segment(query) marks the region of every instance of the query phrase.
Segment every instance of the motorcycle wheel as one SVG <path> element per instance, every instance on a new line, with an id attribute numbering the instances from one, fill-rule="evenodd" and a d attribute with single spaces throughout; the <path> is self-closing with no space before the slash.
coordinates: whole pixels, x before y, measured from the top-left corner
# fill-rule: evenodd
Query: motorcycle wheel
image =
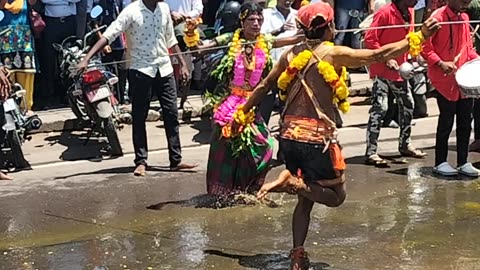
<path id="1" fill-rule="evenodd" d="M 16 169 L 21 169 L 30 168 L 30 164 L 28 162 L 24 157 L 24 156 L 21 145 L 22 145 L 20 138 L 16 130 L 10 130 L 7 134 L 7 138 L 10 149 L 11 162 L 12 162 Z"/>
<path id="2" fill-rule="evenodd" d="M 114 156 L 123 156 L 123 151 L 119 140 L 117 131 L 112 117 L 111 116 L 108 118 L 103 120 L 103 124 L 104 130 L 110 146 L 111 155 Z"/>

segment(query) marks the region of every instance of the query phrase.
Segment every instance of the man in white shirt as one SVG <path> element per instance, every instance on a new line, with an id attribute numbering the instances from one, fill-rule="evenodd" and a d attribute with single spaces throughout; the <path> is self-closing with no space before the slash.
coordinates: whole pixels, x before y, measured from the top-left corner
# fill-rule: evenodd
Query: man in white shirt
<path id="1" fill-rule="evenodd" d="M 168 5 L 158 0 L 138 0 L 127 6 L 103 33 L 103 37 L 97 42 L 78 66 L 82 70 L 86 69 L 89 59 L 124 32 L 126 33 L 130 63 L 129 78 L 130 91 L 132 100 L 133 140 L 135 152 L 135 161 L 136 168 L 133 175 L 144 176 L 146 170 L 148 153 L 146 127 L 145 123 L 150 105 L 152 90 L 156 91 L 162 110 L 168 143 L 170 164 L 170 169 L 174 171 L 184 169 L 190 169 L 197 166 L 182 163 L 180 140 L 176 89 L 172 66 L 168 50 L 170 49 L 174 53 L 181 53 L 174 35 L 173 24 Z M 178 59 L 181 64 L 181 81 L 185 83 L 188 79 L 188 71 L 184 58 L 178 55 Z"/>
<path id="2" fill-rule="evenodd" d="M 264 34 L 271 34 L 277 38 L 291 37 L 296 35 L 298 31 L 296 21 L 297 10 L 294 9 L 290 6 L 293 4 L 293 0 L 278 0 L 276 6 L 272 8 L 268 8 L 263 11 L 264 22 L 262 25 L 261 32 Z M 271 56 L 275 64 L 280 57 L 284 51 L 288 50 L 290 46 L 280 48 L 272 49 L 271 52 Z"/>
<path id="3" fill-rule="evenodd" d="M 41 97 L 40 102 L 49 102 L 54 104 L 43 104 L 46 105 L 66 105 L 66 90 L 60 82 L 57 61 L 57 54 L 52 45 L 54 42 L 59 44 L 67 37 L 76 35 L 76 18 L 77 10 L 76 5 L 79 0 L 41 0 L 44 5 L 45 15 L 43 18 L 46 24 L 42 37 L 43 47 L 43 51 L 40 58 L 42 69 L 42 90 L 39 92 Z"/>

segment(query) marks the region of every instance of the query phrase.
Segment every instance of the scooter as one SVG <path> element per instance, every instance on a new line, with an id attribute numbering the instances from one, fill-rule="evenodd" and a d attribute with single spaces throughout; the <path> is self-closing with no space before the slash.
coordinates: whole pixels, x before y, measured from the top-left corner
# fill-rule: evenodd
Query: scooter
<path id="1" fill-rule="evenodd" d="M 33 130 L 37 130 L 42 126 L 42 122 L 38 116 L 38 115 L 27 116 L 27 109 L 25 97 L 26 91 L 19 83 L 13 84 L 11 93 L 9 98 L 3 102 L 5 122 L 1 129 L 0 134 L 3 142 L 1 145 L 2 152 L 7 153 L 5 161 L 7 165 L 12 165 L 17 169 L 29 168 L 31 166 L 25 158 L 22 150 L 22 146 L 25 141 L 31 139 L 31 136 L 27 136 L 28 132 Z M 20 108 L 22 103 L 24 109 Z"/>

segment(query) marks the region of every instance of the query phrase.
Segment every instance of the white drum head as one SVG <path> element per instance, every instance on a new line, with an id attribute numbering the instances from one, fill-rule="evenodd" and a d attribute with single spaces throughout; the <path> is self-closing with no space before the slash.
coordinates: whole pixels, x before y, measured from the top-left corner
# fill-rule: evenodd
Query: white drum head
<path id="1" fill-rule="evenodd" d="M 463 65 L 462 67 L 457 70 L 455 78 L 459 86 L 472 89 L 473 88 L 480 88 L 480 75 L 479 77 L 480 69 L 480 59 L 476 59 L 468 62 Z"/>

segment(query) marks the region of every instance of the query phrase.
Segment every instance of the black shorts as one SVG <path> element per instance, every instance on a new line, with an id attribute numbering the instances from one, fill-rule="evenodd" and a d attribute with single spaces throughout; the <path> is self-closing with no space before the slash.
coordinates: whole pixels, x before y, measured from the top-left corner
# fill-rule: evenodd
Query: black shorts
<path id="1" fill-rule="evenodd" d="M 301 170 L 304 180 L 308 182 L 310 181 L 327 180 L 338 178 L 334 170 L 329 149 L 323 153 L 325 146 L 324 144 L 315 144 L 299 142 L 291 140 L 282 139 L 280 143 L 280 149 L 284 155 L 287 169 L 294 175 L 297 175 L 298 169 Z"/>

